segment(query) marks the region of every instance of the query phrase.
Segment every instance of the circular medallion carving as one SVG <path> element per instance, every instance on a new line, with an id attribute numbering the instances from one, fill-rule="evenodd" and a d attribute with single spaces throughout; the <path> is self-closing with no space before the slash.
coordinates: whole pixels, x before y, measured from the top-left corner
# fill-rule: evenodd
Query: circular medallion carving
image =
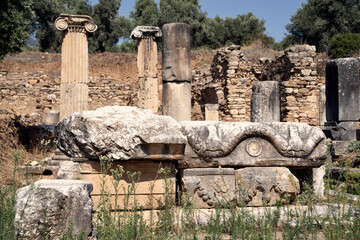
<path id="1" fill-rule="evenodd" d="M 262 146 L 259 142 L 255 140 L 252 140 L 247 143 L 246 148 L 247 153 L 251 156 L 256 157 L 260 155 L 262 151 Z"/>
<path id="2" fill-rule="evenodd" d="M 66 30 L 68 28 L 68 24 L 66 20 L 62 18 L 58 18 L 55 23 L 56 28 L 59 30 Z"/>

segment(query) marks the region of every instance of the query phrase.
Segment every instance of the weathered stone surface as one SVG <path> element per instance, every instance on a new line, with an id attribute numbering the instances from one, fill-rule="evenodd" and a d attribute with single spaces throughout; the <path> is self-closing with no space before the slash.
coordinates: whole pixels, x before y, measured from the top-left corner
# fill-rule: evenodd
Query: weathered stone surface
<path id="1" fill-rule="evenodd" d="M 167 82 L 163 83 L 162 106 L 163 115 L 171 116 L 173 118 L 178 121 L 187 121 L 191 120 L 191 84 L 187 82 Z"/>
<path id="2" fill-rule="evenodd" d="M 205 121 L 219 121 L 219 105 L 217 104 L 205 104 Z"/>
<path id="3" fill-rule="evenodd" d="M 80 164 L 76 162 L 70 161 L 62 161 L 60 164 L 56 177 L 56 179 L 73 180 L 78 180 L 80 177 Z"/>
<path id="4" fill-rule="evenodd" d="M 313 167 L 320 166 L 327 158 L 327 150 L 324 133 L 317 127 L 312 127 L 306 124 L 300 123 L 262 123 L 240 122 L 211 122 L 199 121 L 195 122 L 185 121 L 182 124 L 182 131 L 188 138 L 188 145 L 184 159 L 179 161 L 179 168 L 198 167 L 210 167 L 223 166 L 234 167 L 257 166 L 278 166 L 301 167 Z"/>
<path id="5" fill-rule="evenodd" d="M 172 82 L 176 81 L 185 82 L 191 82 L 192 76 L 190 63 L 191 59 L 191 40 L 190 36 L 191 26 L 187 24 L 183 23 L 172 23 L 164 25 L 162 30 L 163 34 L 162 66 L 162 78 L 163 82 Z"/>
<path id="6" fill-rule="evenodd" d="M 344 58 L 328 61 L 326 68 L 326 113 L 327 121 L 358 121 L 360 118 L 360 77 L 359 73 L 360 65 L 360 58 Z"/>
<path id="7" fill-rule="evenodd" d="M 239 203 L 248 206 L 260 206 L 269 205 L 267 206 L 275 205 L 279 201 L 284 203 L 288 200 L 293 201 L 295 198 L 296 194 L 300 192 L 300 187 L 298 179 L 286 168 L 282 167 L 250 167 L 236 170 L 236 187 L 239 191 Z"/>
<path id="8" fill-rule="evenodd" d="M 90 197 L 90 193 L 93 187 L 91 183 L 85 181 L 65 180 L 41 180 L 32 185 L 18 189 L 16 193 L 16 203 L 14 208 L 16 212 L 15 219 L 16 233 L 16 237 L 20 239 L 43 239 L 44 234 L 48 234 L 48 239 L 60 239 L 63 234 L 65 234 L 69 227 L 72 226 L 73 234 L 78 235 L 83 231 L 87 237 L 92 231 L 92 201 Z"/>
<path id="9" fill-rule="evenodd" d="M 251 122 L 280 122 L 280 93 L 279 82 L 275 81 L 263 81 L 254 83 L 252 87 L 251 110 Z"/>
<path id="10" fill-rule="evenodd" d="M 182 170 L 182 176 L 181 178 L 183 189 L 186 193 L 190 194 L 191 199 L 189 200 L 198 208 L 207 208 L 214 207 L 218 205 L 228 204 L 230 202 L 235 201 L 235 170 L 232 168 L 199 168 L 197 169 L 186 169 Z"/>
<path id="11" fill-rule="evenodd" d="M 150 110 L 140 109 L 133 107 L 108 106 L 92 111 L 87 111 L 75 113 L 64 119 L 57 125 L 56 130 L 57 144 L 60 150 L 72 157 L 89 158 L 96 159 L 102 156 L 106 156 L 110 158 L 120 160 L 137 159 L 174 160 L 182 157 L 187 138 L 181 132 L 181 124 L 170 117 L 156 115 Z"/>

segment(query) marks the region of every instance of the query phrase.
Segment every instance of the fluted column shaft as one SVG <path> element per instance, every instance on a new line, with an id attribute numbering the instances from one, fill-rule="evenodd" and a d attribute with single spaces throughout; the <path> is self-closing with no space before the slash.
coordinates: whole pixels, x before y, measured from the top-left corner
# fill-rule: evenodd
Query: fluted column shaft
<path id="1" fill-rule="evenodd" d="M 62 53 L 61 58 L 61 74 L 60 97 L 60 119 L 68 116 L 75 112 L 87 110 L 88 104 L 88 48 L 87 33 L 96 31 L 97 27 L 89 16 L 78 15 L 61 15 L 55 22 L 57 28 L 63 31 Z"/>

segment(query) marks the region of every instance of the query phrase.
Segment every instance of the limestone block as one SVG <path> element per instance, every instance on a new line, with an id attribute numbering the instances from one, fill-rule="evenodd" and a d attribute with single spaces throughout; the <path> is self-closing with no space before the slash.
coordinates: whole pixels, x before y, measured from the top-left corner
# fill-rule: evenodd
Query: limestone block
<path id="1" fill-rule="evenodd" d="M 182 175 L 181 179 L 182 183 L 183 191 L 190 195 L 190 201 L 198 208 L 207 208 L 214 207 L 217 205 L 222 205 L 230 203 L 235 201 L 235 170 L 232 168 L 197 168 L 193 169 L 185 169 L 181 171 Z"/>
<path id="2" fill-rule="evenodd" d="M 298 180 L 286 167 L 250 167 L 236 170 L 236 188 L 239 192 L 239 204 L 249 206 L 262 206 L 267 205 L 269 206 L 274 205 L 278 202 L 286 203 L 287 200 L 293 201 L 298 193 L 300 192 L 300 185 Z"/>
<path id="3" fill-rule="evenodd" d="M 184 159 L 179 160 L 179 168 L 219 166 L 235 167 L 256 166 L 271 166 L 316 167 L 322 165 L 327 158 L 327 148 L 324 134 L 320 128 L 316 127 L 312 127 L 307 124 L 301 123 L 288 123 L 284 122 L 272 123 L 230 122 L 184 121 L 182 124 L 182 132 L 187 136 L 189 147 L 186 148 L 186 153 Z"/>
<path id="4" fill-rule="evenodd" d="M 205 120 L 208 121 L 219 121 L 219 113 L 218 108 L 219 110 L 219 105 L 217 104 L 205 104 Z"/>
<path id="5" fill-rule="evenodd" d="M 181 124 L 167 116 L 160 116 L 156 115 L 150 110 L 140 109 L 133 107 L 108 106 L 92 111 L 87 111 L 75 113 L 67 117 L 60 121 L 56 128 L 56 138 L 59 149 L 69 156 L 73 157 L 84 158 L 97 159 L 101 156 L 106 156 L 112 159 L 123 160 L 136 159 L 175 160 L 182 157 L 187 138 L 181 134 Z"/>
<path id="6" fill-rule="evenodd" d="M 20 239 L 43 239 L 44 234 L 48 234 L 48 239 L 60 239 L 66 232 L 71 225 L 74 233 L 72 234 L 78 235 L 83 231 L 87 237 L 92 231 L 92 201 L 90 197 L 90 193 L 93 187 L 91 183 L 85 181 L 63 180 L 39 180 L 32 185 L 21 188 L 16 192 L 15 214 L 16 237 Z"/>
<path id="7" fill-rule="evenodd" d="M 56 179 L 76 180 L 78 180 L 80 176 L 80 167 L 79 163 L 71 161 L 61 161 L 60 164 L 56 177 Z"/>
<path id="8" fill-rule="evenodd" d="M 263 81 L 254 83 L 252 87 L 251 108 L 251 122 L 280 122 L 280 93 L 279 82 L 275 81 Z"/>
<path id="9" fill-rule="evenodd" d="M 183 23 L 171 23 L 164 25 L 162 30 L 163 36 L 162 65 L 162 78 L 163 82 L 171 82 L 175 81 L 186 82 L 190 82 L 192 78 L 191 68 L 190 64 L 191 58 L 191 41 L 190 36 L 191 26 L 187 24 Z"/>
<path id="10" fill-rule="evenodd" d="M 165 199 L 171 197 L 175 202 L 176 184 L 176 180 L 175 176 L 176 172 L 175 167 L 173 162 L 156 161 L 146 160 L 139 161 L 135 160 L 123 161 L 120 160 L 111 162 L 110 172 L 105 174 L 101 170 L 100 161 L 86 161 L 80 162 L 80 179 L 91 182 L 95 188 L 91 194 L 94 204 L 94 210 L 101 208 L 102 190 L 106 191 L 108 208 L 112 210 L 128 210 L 134 207 L 138 209 L 162 209 L 165 204 Z M 124 171 L 123 175 L 117 182 L 117 189 L 114 183 L 115 181 L 111 173 L 111 171 L 116 170 L 118 167 Z M 127 173 L 137 174 L 135 178 L 131 179 Z"/>
<path id="11" fill-rule="evenodd" d="M 360 118 L 360 77 L 359 73 L 360 63 L 360 58 L 344 58 L 328 61 L 326 68 L 326 113 L 327 121 L 358 121 Z"/>
<path id="12" fill-rule="evenodd" d="M 319 93 L 319 126 L 324 126 L 324 125 L 326 121 L 326 100 L 325 89 L 325 85 L 321 87 L 320 86 Z"/>

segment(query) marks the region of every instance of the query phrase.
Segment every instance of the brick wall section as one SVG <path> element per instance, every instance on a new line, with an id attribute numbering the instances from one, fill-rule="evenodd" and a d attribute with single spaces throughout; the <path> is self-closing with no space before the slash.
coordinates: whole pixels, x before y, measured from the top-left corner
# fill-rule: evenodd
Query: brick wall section
<path id="1" fill-rule="evenodd" d="M 239 46 L 235 46 L 219 49 L 215 55 L 213 64 L 207 69 L 203 70 L 195 69 L 193 72 L 193 79 L 192 92 L 194 97 L 193 102 L 193 119 L 202 120 L 204 115 L 204 110 L 202 106 L 207 103 L 219 103 L 219 116 L 222 121 L 250 121 L 250 106 L 252 90 L 252 84 L 257 81 L 276 80 L 280 82 L 281 92 L 281 121 L 292 122 L 303 122 L 312 125 L 318 125 L 318 107 L 319 87 L 324 84 L 324 77 L 317 76 L 316 65 L 314 58 L 316 56 L 315 47 L 304 45 L 300 45 L 288 49 L 280 56 L 273 60 L 265 59 L 260 59 L 258 63 L 249 62 L 242 52 Z"/>

